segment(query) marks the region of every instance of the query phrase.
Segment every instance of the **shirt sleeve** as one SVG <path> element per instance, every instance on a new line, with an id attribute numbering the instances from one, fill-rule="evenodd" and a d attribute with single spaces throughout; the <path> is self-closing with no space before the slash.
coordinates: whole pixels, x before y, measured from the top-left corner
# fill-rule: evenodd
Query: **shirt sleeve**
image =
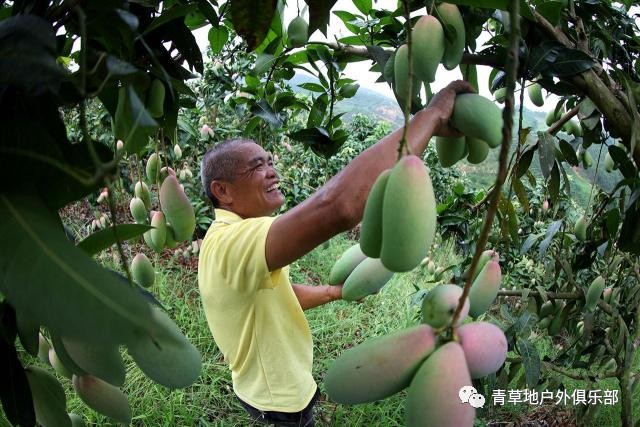
<path id="1" fill-rule="evenodd" d="M 249 218 L 227 226 L 218 231 L 214 245 L 216 263 L 221 274 L 230 286 L 234 287 L 238 292 L 254 292 L 260 289 L 273 288 L 277 282 L 277 275 L 282 273 L 281 268 L 270 273 L 267 265 L 265 252 L 267 235 L 271 225 L 275 219 L 274 217 L 262 217 L 258 218 Z"/>

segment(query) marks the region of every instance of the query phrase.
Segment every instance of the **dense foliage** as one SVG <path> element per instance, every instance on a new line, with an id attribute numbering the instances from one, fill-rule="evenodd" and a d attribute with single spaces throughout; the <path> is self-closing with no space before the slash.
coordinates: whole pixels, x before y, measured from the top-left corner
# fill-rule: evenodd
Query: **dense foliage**
<path id="1" fill-rule="evenodd" d="M 77 378 L 92 375 L 117 388 L 124 384 L 124 367 L 119 350 L 123 345 L 150 379 L 171 388 L 184 387 L 196 381 L 201 357 L 163 311 L 155 297 L 132 280 L 124 242 L 150 232 L 150 225 L 125 223 L 114 193 L 133 195 L 137 181 L 144 182 L 148 156 L 159 153 L 164 167 L 173 167 L 194 207 L 198 230 L 192 237 L 195 243 L 209 225 L 211 212 L 201 193 L 197 173 L 202 155 L 212 142 L 240 136 L 253 138 L 276 155 L 282 178 L 287 184 L 287 208 L 298 203 L 390 129 L 360 115 L 347 124 L 335 106 L 358 92 L 358 83 L 343 74 L 348 62 L 369 60 L 381 83 L 397 87 L 391 60 L 408 35 L 404 14 L 433 12 L 434 1 L 405 1 L 395 10 L 378 9 L 370 0 L 353 0 L 358 13 L 334 10 L 334 1 L 307 1 L 309 30 L 303 39 L 284 22 L 284 1 L 32 1 L 2 2 L 0 9 L 0 255 L 0 377 L 0 397 L 6 417 L 12 424 L 33 425 L 47 414 L 68 422 L 57 379 L 25 365 L 18 349 L 36 355 L 43 340 L 51 341 L 58 356 Z M 602 378 L 616 378 L 621 392 L 621 425 L 633 426 L 632 392 L 640 380 L 632 369 L 640 338 L 640 180 L 637 173 L 640 162 L 640 36 L 629 1 L 455 0 L 465 21 L 465 50 L 459 67 L 462 76 L 477 87 L 477 66 L 491 66 L 490 90 L 505 88 L 507 112 L 532 83 L 560 97 L 548 128 L 535 131 L 522 125 L 517 110 L 513 152 L 499 161 L 507 175 L 487 245 L 499 252 L 515 288 L 501 293 L 507 302 L 491 311 L 506 333 L 513 356 L 498 372 L 477 383 L 489 397 L 493 388 L 505 389 L 514 378 L 531 389 L 561 389 L 563 377 L 587 379 L 595 386 Z M 437 196 L 440 234 L 453 237 L 465 259 L 434 278 L 462 284 L 473 254 L 484 250 L 481 231 L 495 187 L 477 190 L 437 164 L 432 148 L 426 154 Z M 109 214 L 95 232 L 76 245 L 65 234 L 59 211 L 75 201 L 95 197 L 103 188 Z M 576 206 L 567 169 L 580 164 L 596 176 L 615 171 L 608 191 L 593 185 L 587 205 Z M 563 351 L 543 359 L 529 340 L 533 329 L 565 338 Z M 325 32 L 330 19 L 340 19 L 351 34 L 337 41 L 313 41 L 318 32 Z M 93 256 L 115 243 L 122 276 L 97 263 Z M 205 64 L 192 31 L 209 24 L 210 61 Z M 597 276 L 604 277 L 608 291 L 592 308 L 585 297 Z M 403 93 L 395 94 L 405 112 L 414 112 L 428 103 L 428 90 L 405 103 Z M 299 85 L 306 93 L 295 92 L 289 83 L 298 71 L 310 74 L 317 80 Z M 149 180 L 151 206 L 160 210 L 158 175 Z M 53 405 L 38 407 L 44 385 L 56 391 Z M 177 366 L 179 379 L 159 373 L 155 366 Z M 562 127 L 577 117 L 580 133 Z M 126 422 L 131 413 L 113 413 L 112 417 Z M 491 35 L 481 46 L 477 40 L 484 31 Z M 530 173 L 534 160 L 539 163 L 540 175 Z M 542 315 L 553 300 L 553 316 Z M 595 152 L 599 155 L 590 162 L 584 151 Z M 455 37 L 456 30 L 446 27 L 447 38 Z"/>

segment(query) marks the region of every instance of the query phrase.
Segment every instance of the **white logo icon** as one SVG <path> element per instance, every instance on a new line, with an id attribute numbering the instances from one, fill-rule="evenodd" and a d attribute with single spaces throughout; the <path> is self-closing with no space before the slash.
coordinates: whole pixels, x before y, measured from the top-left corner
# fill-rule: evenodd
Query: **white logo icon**
<path id="1" fill-rule="evenodd" d="M 468 403 L 471 395 L 477 394 L 477 390 L 472 386 L 465 386 L 460 389 L 459 393 L 459 397 L 462 403 Z"/>
<path id="2" fill-rule="evenodd" d="M 472 407 L 476 408 L 480 408 L 484 406 L 485 402 L 485 397 L 480 394 L 477 393 L 470 396 L 468 402 Z"/>
<path id="3" fill-rule="evenodd" d="M 480 408 L 484 406 L 485 402 L 485 397 L 478 393 L 476 389 L 472 386 L 465 386 L 460 389 L 459 393 L 459 397 L 462 403 L 466 403 L 470 404 L 473 408 Z"/>

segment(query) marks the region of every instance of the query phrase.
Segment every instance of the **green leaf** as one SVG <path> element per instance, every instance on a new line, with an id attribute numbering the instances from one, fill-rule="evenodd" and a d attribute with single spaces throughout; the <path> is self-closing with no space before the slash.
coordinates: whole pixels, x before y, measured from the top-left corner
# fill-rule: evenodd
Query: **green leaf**
<path id="1" fill-rule="evenodd" d="M 539 256 L 542 257 L 545 253 L 551 243 L 554 236 L 560 229 L 562 225 L 562 220 L 558 220 L 551 223 L 547 229 L 546 235 L 544 240 L 540 243 L 539 248 Z"/>
<path id="2" fill-rule="evenodd" d="M 636 201 L 625 211 L 625 216 L 617 243 L 620 250 L 631 253 L 636 255 L 640 255 L 640 201 Z M 640 192 L 640 190 L 636 190 L 636 194 Z"/>
<path id="3" fill-rule="evenodd" d="M 518 339 L 516 343 L 516 347 L 522 358 L 522 362 L 525 373 L 526 381 L 528 388 L 533 390 L 537 386 L 540 376 L 540 368 L 541 366 L 540 357 L 536 348 L 529 340 Z"/>
<path id="4" fill-rule="evenodd" d="M 327 28 L 330 18 L 330 12 L 337 0 L 305 0 L 305 2 L 309 7 L 309 37 L 318 29 L 326 36 L 327 34 Z"/>
<path id="5" fill-rule="evenodd" d="M 558 163 L 554 162 L 549 181 L 548 188 L 551 198 L 552 204 L 554 205 L 558 203 L 559 198 L 560 176 L 559 172 Z"/>
<path id="6" fill-rule="evenodd" d="M 554 26 L 557 26 L 560 21 L 563 9 L 567 8 L 566 7 L 566 3 L 559 1 L 546 1 L 536 6 L 536 11 L 539 13 L 548 21 Z"/>
<path id="7" fill-rule="evenodd" d="M 538 152 L 539 156 L 541 173 L 545 179 L 547 179 L 554 165 L 555 161 L 554 153 L 555 141 L 555 137 L 546 132 L 538 132 L 538 139 L 539 147 Z"/>
<path id="8" fill-rule="evenodd" d="M 249 52 L 253 50 L 263 42 L 271 25 L 273 19 L 276 14 L 277 0 L 230 0 L 231 8 L 231 17 L 235 31 L 244 39 L 247 44 Z"/>
<path id="9" fill-rule="evenodd" d="M 265 99 L 262 99 L 257 102 L 254 105 L 251 109 L 252 114 L 256 115 L 272 125 L 279 126 L 283 123 L 280 117 L 273 109 Z"/>
<path id="10" fill-rule="evenodd" d="M 522 255 L 529 251 L 531 248 L 535 243 L 543 234 L 531 234 L 529 235 L 528 235 L 520 250 L 520 254 Z"/>
<path id="11" fill-rule="evenodd" d="M 116 226 L 111 226 L 102 230 L 95 232 L 87 237 L 77 244 L 77 247 L 81 249 L 86 253 L 91 256 L 95 255 L 103 250 L 107 249 L 118 241 L 126 241 L 142 235 L 153 227 L 142 224 L 119 224 Z"/>
<path id="12" fill-rule="evenodd" d="M 615 145 L 611 145 L 608 149 L 609 153 L 617 166 L 620 170 L 624 177 L 630 179 L 636 177 L 636 169 L 631 161 L 628 156 L 626 151 L 622 148 Z"/>
<path id="13" fill-rule="evenodd" d="M 535 151 L 536 151 L 534 146 L 524 152 L 521 156 L 518 165 L 518 170 L 516 176 L 519 180 L 528 170 L 533 158 Z"/>
<path id="14" fill-rule="evenodd" d="M 16 324 L 19 337 L 23 347 L 28 353 L 35 357 L 38 353 L 39 343 L 39 330 L 40 332 L 39 324 L 32 319 L 16 312 Z"/>
<path id="15" fill-rule="evenodd" d="M 323 120 L 328 104 L 328 97 L 325 93 L 316 99 L 309 113 L 307 123 L 307 128 L 312 128 L 321 124 Z"/>
<path id="16" fill-rule="evenodd" d="M 353 4 L 357 7 L 359 11 L 366 15 L 368 15 L 372 8 L 372 0 L 353 0 Z"/>
<path id="17" fill-rule="evenodd" d="M 306 90 L 321 93 L 325 93 L 325 89 L 322 85 L 315 83 L 311 82 L 307 82 L 299 85 L 298 86 Z"/>
<path id="18" fill-rule="evenodd" d="M 581 73 L 590 69 L 596 64 L 591 57 L 586 53 L 576 49 L 564 48 L 560 48 L 554 62 L 548 65 L 546 69 L 541 70 L 542 73 L 549 73 L 554 76 L 561 77 L 565 77 Z"/>
<path id="19" fill-rule="evenodd" d="M 158 124 L 150 115 L 134 89 L 133 85 L 129 84 L 120 88 L 118 98 L 118 104 L 115 115 L 114 122 L 114 134 L 116 138 L 122 140 L 125 144 L 126 151 L 131 154 L 141 154 L 146 147 L 148 137 L 157 129 Z"/>
<path id="20" fill-rule="evenodd" d="M 45 370 L 35 366 L 29 366 L 25 371 L 29 384 L 33 398 L 33 402 L 38 423 L 44 426 L 66 426 L 71 427 L 71 421 L 66 409 L 66 396 L 63 388 L 56 378 L 51 375 Z"/>
<path id="21" fill-rule="evenodd" d="M 153 19 L 147 27 L 143 31 L 142 35 L 146 35 L 153 31 L 174 20 L 183 17 L 197 9 L 198 5 L 194 3 L 186 5 L 174 5 L 163 11 L 159 17 Z"/>
<path id="22" fill-rule="evenodd" d="M 29 385 L 25 372 L 19 359 L 13 342 L 10 344 L 0 337 L 0 379 L 0 400 L 7 420 L 14 425 L 29 426 L 35 425 L 36 421 L 34 410 L 32 397 Z"/>
<path id="23" fill-rule="evenodd" d="M 68 241 L 60 225 L 56 214 L 50 213 L 40 200 L 31 194 L 1 194 L 0 199 L 0 241 L 4 242 L 0 250 L 0 291 L 15 309 L 61 335 L 88 341 L 124 343 L 138 339 L 142 335 L 155 331 L 157 327 L 151 319 L 148 304 L 133 288 L 120 283 L 105 269 L 97 264 L 87 255 Z"/>
<path id="24" fill-rule="evenodd" d="M 520 179 L 514 178 L 512 181 L 512 185 L 518 199 L 522 207 L 525 212 L 529 211 L 530 207 L 527 195 L 526 190 Z"/>
<path id="25" fill-rule="evenodd" d="M 574 166 L 578 166 L 578 159 L 576 155 L 575 151 L 571 145 L 567 141 L 563 139 L 559 139 L 559 147 L 565 159 L 570 165 Z"/>
<path id="26" fill-rule="evenodd" d="M 229 35 L 229 30 L 224 26 L 220 26 L 216 27 L 212 27 L 208 33 L 208 38 L 213 55 L 220 53 L 224 45 L 228 41 Z"/>
<path id="27" fill-rule="evenodd" d="M 607 212 L 606 223 L 607 231 L 613 236 L 615 236 L 619 226 L 620 222 L 620 212 L 618 208 L 613 208 Z"/>
<path id="28" fill-rule="evenodd" d="M 64 76 L 62 67 L 57 64 L 56 41 L 52 25 L 48 22 L 34 14 L 25 14 L 11 17 L 0 22 L 0 71 L 0 86 L 14 86 L 26 93 L 50 91 L 56 94 Z"/>

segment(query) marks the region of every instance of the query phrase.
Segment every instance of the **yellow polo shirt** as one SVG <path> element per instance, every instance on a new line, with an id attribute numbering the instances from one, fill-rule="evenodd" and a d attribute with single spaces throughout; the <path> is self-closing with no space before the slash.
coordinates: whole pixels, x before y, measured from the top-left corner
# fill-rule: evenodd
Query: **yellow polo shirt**
<path id="1" fill-rule="evenodd" d="M 312 376 L 313 347 L 311 333 L 306 318 L 289 282 L 288 266 L 269 273 L 265 256 L 266 236 L 275 217 L 264 217 L 243 219 L 230 211 L 215 209 L 215 219 L 204 238 L 199 254 L 198 279 L 200 292 L 208 324 L 214 339 L 231 370 L 234 391 L 245 402 L 258 409 L 266 411 L 297 412 L 305 408 L 313 396 L 317 387 Z"/>

